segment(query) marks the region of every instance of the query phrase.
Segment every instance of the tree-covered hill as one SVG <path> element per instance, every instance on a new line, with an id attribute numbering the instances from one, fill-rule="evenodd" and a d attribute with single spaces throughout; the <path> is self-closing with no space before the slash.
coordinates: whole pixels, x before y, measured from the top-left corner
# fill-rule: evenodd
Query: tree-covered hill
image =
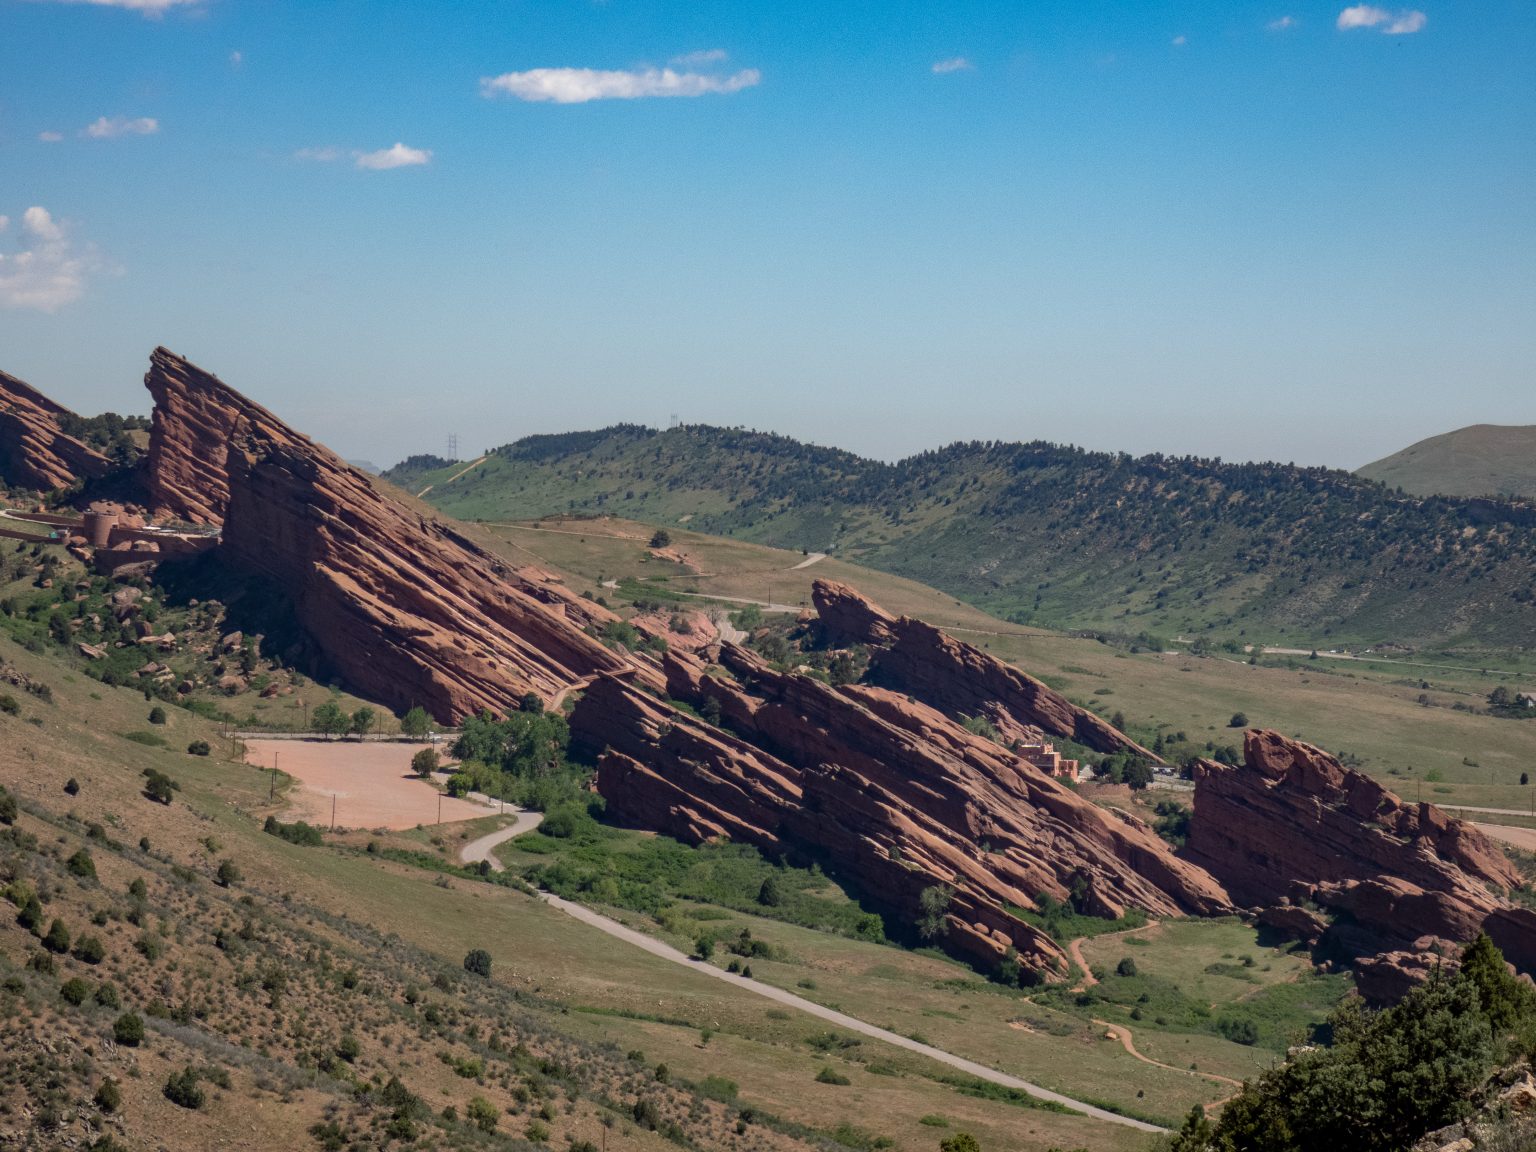
<path id="1" fill-rule="evenodd" d="M 600 431 L 530 437 L 497 450 L 449 485 L 462 464 L 425 470 L 408 462 L 385 475 L 413 492 L 433 484 L 428 500 L 461 519 L 510 520 L 573 512 L 611 513 L 787 547 L 824 551 L 925 582 L 1019 622 L 1129 633 L 1203 633 L 1220 640 L 1519 649 L 1536 643 L 1536 505 L 1485 500 L 1409 497 L 1343 471 L 1201 458 L 1109 454 L 1044 443 L 963 442 L 890 464 L 765 433 L 690 425 L 663 431 L 622 424 Z"/>

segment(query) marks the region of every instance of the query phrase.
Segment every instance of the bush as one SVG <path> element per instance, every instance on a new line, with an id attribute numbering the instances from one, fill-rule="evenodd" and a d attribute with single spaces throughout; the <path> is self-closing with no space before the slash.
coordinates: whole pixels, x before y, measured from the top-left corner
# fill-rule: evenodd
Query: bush
<path id="1" fill-rule="evenodd" d="M 764 878 L 758 892 L 757 901 L 760 905 L 767 907 L 777 907 L 782 905 L 784 899 L 781 885 L 777 875 L 771 874 Z"/>
<path id="2" fill-rule="evenodd" d="M 119 995 L 114 985 L 110 983 L 103 983 L 97 989 L 94 996 L 94 1001 L 98 1006 L 114 1009 L 120 1007 Z"/>
<path id="3" fill-rule="evenodd" d="M 152 708 L 147 718 L 148 722 L 153 725 L 164 725 L 167 721 L 167 715 L 163 707 L 157 705 Z"/>
<path id="4" fill-rule="evenodd" d="M 97 874 L 93 860 L 89 852 L 82 848 L 74 853 L 68 860 L 66 865 L 71 874 L 83 879 L 95 879 Z"/>
<path id="5" fill-rule="evenodd" d="M 492 966 L 492 957 L 486 950 L 476 948 L 466 954 L 462 965 L 466 971 L 486 978 L 490 978 Z"/>
<path id="6" fill-rule="evenodd" d="M 0 694 L 0 712 L 9 715 L 16 716 L 20 714 L 20 705 L 13 695 L 5 694 Z"/>
<path id="7" fill-rule="evenodd" d="M 499 1116 L 499 1110 L 482 1097 L 477 1096 L 472 1098 L 466 1109 L 467 1118 L 478 1128 L 483 1132 L 489 1133 L 495 1132 Z"/>
<path id="8" fill-rule="evenodd" d="M 4 787 L 0 785 L 0 824 L 7 825 L 13 825 L 19 814 L 18 806 L 14 797 Z"/>
<path id="9" fill-rule="evenodd" d="M 94 1102 L 101 1111 L 108 1113 L 115 1113 L 121 1105 L 121 1092 L 115 1080 L 108 1079 L 103 1081 L 95 1095 Z"/>
<path id="10" fill-rule="evenodd" d="M 342 1037 L 337 1046 L 337 1055 L 344 1061 L 348 1063 L 354 1063 L 361 1054 L 361 1045 L 355 1036 L 348 1034 Z"/>
<path id="11" fill-rule="evenodd" d="M 78 782 L 75 778 L 71 777 L 66 782 L 64 786 L 64 791 L 71 796 L 76 796 L 80 791 L 80 786 Z"/>
<path id="12" fill-rule="evenodd" d="M 146 770 L 147 779 L 143 794 L 151 800 L 167 806 L 171 804 L 174 792 L 179 788 L 172 779 L 155 769 Z"/>
<path id="13" fill-rule="evenodd" d="M 848 1086 L 852 1082 L 848 1077 L 838 1072 L 830 1066 L 823 1066 L 818 1072 L 815 1078 L 818 1083 L 841 1086 Z"/>
<path id="14" fill-rule="evenodd" d="M 90 995 L 90 988 L 84 980 L 76 977 L 65 982 L 60 988 L 60 997 L 71 1005 L 77 1007 L 85 1003 Z"/>
<path id="15" fill-rule="evenodd" d="M 61 955 L 69 951 L 71 940 L 71 936 L 65 924 L 59 919 L 55 918 L 52 922 L 48 931 L 42 941 L 43 945 L 48 951 L 57 955 Z"/>
<path id="16" fill-rule="evenodd" d="M 659 529 L 653 533 L 649 541 L 649 547 L 655 549 L 663 549 L 669 547 L 672 541 L 669 532 L 664 529 Z"/>
<path id="17" fill-rule="evenodd" d="M 145 1036 L 145 1030 L 142 1018 L 133 1012 L 126 1012 L 118 1017 L 113 1024 L 113 1038 L 119 1045 L 134 1047 L 141 1045 Z"/>
<path id="18" fill-rule="evenodd" d="M 413 772 L 421 778 L 429 778 L 437 771 L 440 765 L 440 758 L 434 748 L 423 748 L 414 754 L 411 761 L 411 767 Z"/>
<path id="19" fill-rule="evenodd" d="M 1249 721 L 1245 713 L 1239 712 L 1235 712 L 1228 721 L 1228 727 L 1236 729 L 1241 728 L 1247 728 Z"/>
<path id="20" fill-rule="evenodd" d="M 206 1099 L 205 1093 L 200 1087 L 198 1074 L 191 1066 L 187 1066 L 177 1073 L 172 1073 L 164 1085 L 163 1093 L 167 1099 L 181 1107 L 194 1110 L 202 1107 Z"/>
<path id="21" fill-rule="evenodd" d="M 98 965 L 105 959 L 106 953 L 105 947 L 101 940 L 95 936 L 88 935 L 80 938 L 76 943 L 73 954 L 76 959 L 89 965 Z"/>
<path id="22" fill-rule="evenodd" d="M 979 1142 L 970 1132 L 960 1131 L 951 1136 L 944 1138 L 940 1143 L 941 1152 L 980 1152 Z"/>
<path id="23" fill-rule="evenodd" d="M 28 897 L 18 913 L 17 922 L 23 929 L 34 934 L 40 930 L 44 915 L 44 911 L 40 901 L 34 893 Z"/>
<path id="24" fill-rule="evenodd" d="M 217 883 L 224 888 L 228 888 L 243 879 L 243 874 L 233 860 L 225 859 L 220 863 L 216 875 Z"/>
<path id="25" fill-rule="evenodd" d="M 268 816 L 262 829 L 266 834 L 274 835 L 287 842 L 302 846 L 321 846 L 324 842 L 321 831 L 301 820 L 291 824 L 284 824 L 273 816 Z"/>
<path id="26" fill-rule="evenodd" d="M 206 740 L 194 740 L 187 747 L 187 752 L 192 755 L 206 757 L 210 755 L 211 751 L 211 746 Z"/>
<path id="27" fill-rule="evenodd" d="M 1124 957 L 1118 963 L 1116 969 L 1116 975 L 1123 977 L 1135 977 L 1137 974 L 1137 967 L 1134 961 L 1131 957 Z"/>

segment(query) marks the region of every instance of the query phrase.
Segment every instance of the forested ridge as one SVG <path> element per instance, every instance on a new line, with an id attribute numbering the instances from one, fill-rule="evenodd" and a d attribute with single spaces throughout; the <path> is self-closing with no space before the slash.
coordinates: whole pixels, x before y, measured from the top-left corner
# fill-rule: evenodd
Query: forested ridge
<path id="1" fill-rule="evenodd" d="M 529 437 L 495 450 L 479 468 L 428 496 L 447 512 L 466 518 L 519 519 L 568 512 L 609 513 L 735 536 L 782 547 L 822 551 L 924 581 L 1019 622 L 1110 631 L 1205 634 L 1222 639 L 1521 648 L 1536 641 L 1536 507 L 1527 502 L 1408 496 L 1347 472 L 1274 463 L 1232 463 L 1218 459 L 1095 452 L 1047 443 L 966 442 L 887 463 L 762 432 L 689 425 L 664 431 L 620 425 L 596 431 Z M 453 475 L 401 465 L 385 475 L 415 490 Z"/>

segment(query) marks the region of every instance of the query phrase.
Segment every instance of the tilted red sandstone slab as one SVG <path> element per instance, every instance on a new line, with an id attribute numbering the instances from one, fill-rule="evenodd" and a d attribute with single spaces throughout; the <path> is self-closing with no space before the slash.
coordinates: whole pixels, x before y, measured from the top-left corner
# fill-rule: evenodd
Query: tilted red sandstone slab
<path id="1" fill-rule="evenodd" d="M 817 580 L 813 586 L 813 600 L 830 637 L 872 646 L 871 682 L 887 685 L 952 715 L 980 716 L 991 722 L 1005 741 L 1033 741 L 1042 733 L 1070 739 L 1104 753 L 1129 752 L 1157 764 L 1161 759 L 1086 709 L 1078 707 L 1040 681 L 968 643 L 957 640 L 925 622 L 906 617 L 894 617 L 845 584 Z"/>
<path id="2" fill-rule="evenodd" d="M 1251 906 L 1308 901 L 1346 917 L 1340 938 L 1356 953 L 1414 953 L 1412 941 L 1427 937 L 1466 943 L 1485 927 L 1499 931 L 1516 951 L 1536 952 L 1536 934 L 1500 894 L 1521 885 L 1520 875 L 1494 844 L 1474 827 L 1427 803 L 1407 804 L 1370 777 L 1346 767 L 1317 748 L 1270 731 L 1251 730 L 1246 734 L 1242 767 L 1202 761 L 1196 766 L 1194 812 L 1184 856 L 1219 878 L 1238 902 Z M 1406 973 L 1423 971 L 1433 958 L 1411 961 L 1396 955 L 1358 969 L 1363 987 L 1389 988 Z"/>
<path id="3" fill-rule="evenodd" d="M 147 484 L 160 510 L 191 521 L 223 521 L 221 553 L 228 562 L 274 579 L 292 600 L 298 620 L 343 679 L 363 695 L 400 710 L 419 703 L 444 722 L 482 710 L 510 711 L 529 690 L 551 702 L 575 683 L 601 672 L 634 672 L 632 664 L 585 633 L 616 618 L 595 603 L 580 599 L 540 569 L 513 569 L 450 526 L 410 509 L 377 483 L 212 376 L 161 348 L 156 350 L 147 382 L 157 401 Z"/>
<path id="4" fill-rule="evenodd" d="M 1028 966 L 1055 976 L 1066 971 L 1066 956 L 1054 941 L 1007 911 L 1008 906 L 1031 908 L 1041 894 L 1113 916 L 1135 906 L 1160 915 L 1221 912 L 1231 907 L 1219 885 L 1197 868 L 1183 864 L 1144 826 L 1103 811 L 993 742 L 975 736 L 939 712 L 885 689 L 850 686 L 837 690 L 809 677 L 776 672 L 746 650 L 725 644 L 720 657 L 732 676 L 719 675 L 691 656 L 671 652 L 664 660 L 668 695 L 721 720 L 721 729 L 605 677 L 594 684 L 571 716 L 573 738 L 594 750 L 607 749 L 597 785 L 619 818 L 697 840 L 724 831 L 773 851 L 824 860 L 883 902 L 917 920 L 923 890 L 940 886 L 953 892 L 947 915 L 948 947 L 993 966 L 1012 948 Z"/>
<path id="5" fill-rule="evenodd" d="M 0 479 L 20 487 L 48 491 L 71 487 L 80 480 L 103 476 L 114 468 L 113 463 L 100 453 L 62 431 L 59 419 L 72 413 L 17 378 L 0 371 Z"/>

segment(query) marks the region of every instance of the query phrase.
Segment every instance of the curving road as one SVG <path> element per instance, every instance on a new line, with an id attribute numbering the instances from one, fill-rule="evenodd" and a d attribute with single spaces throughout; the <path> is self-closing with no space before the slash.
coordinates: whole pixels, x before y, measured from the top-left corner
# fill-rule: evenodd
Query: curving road
<path id="1" fill-rule="evenodd" d="M 1039 1099 L 1056 1103 L 1093 1118 L 1150 1133 L 1166 1131 L 1158 1126 L 1105 1110 L 850 1016 L 771 985 L 736 975 L 693 959 L 677 949 L 584 906 L 541 891 L 540 899 L 578 920 L 653 955 L 838 1026 L 924 1056 L 975 1078 L 1024 1092 Z M 492 853 L 495 847 L 538 825 L 541 815 L 522 811 L 513 825 L 474 840 L 461 849 L 461 858 L 466 864 L 488 859 L 494 871 L 503 869 Z"/>

